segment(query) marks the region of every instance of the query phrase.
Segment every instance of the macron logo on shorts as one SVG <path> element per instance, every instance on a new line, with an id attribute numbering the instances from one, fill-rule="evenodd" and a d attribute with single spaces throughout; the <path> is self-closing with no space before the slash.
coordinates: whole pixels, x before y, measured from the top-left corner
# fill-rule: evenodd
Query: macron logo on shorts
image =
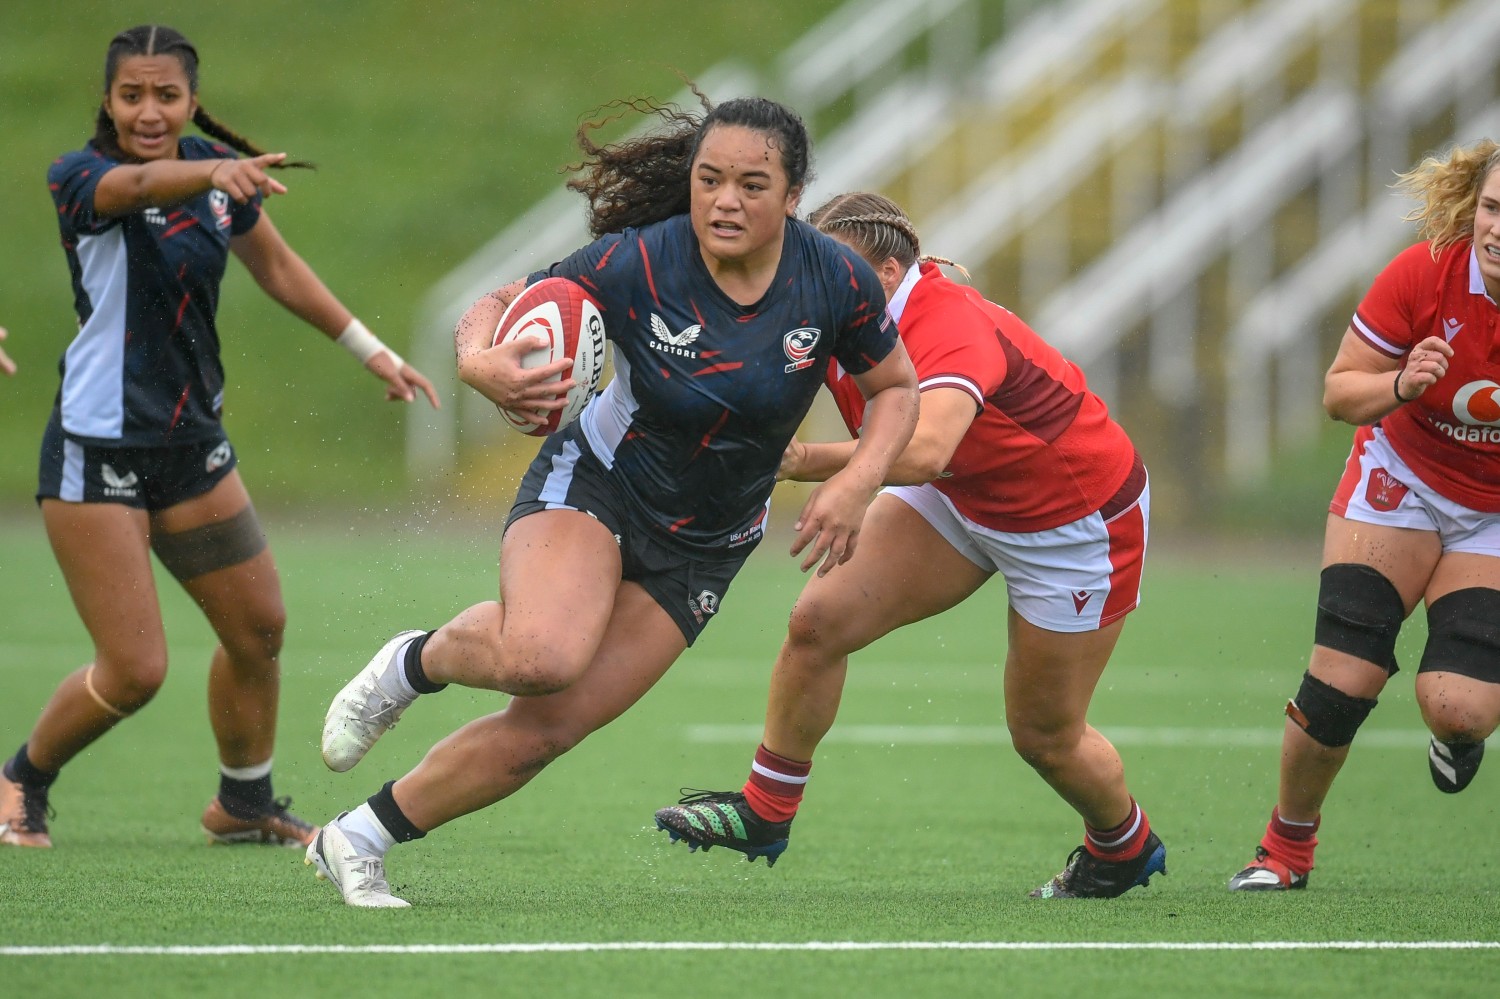
<path id="1" fill-rule="evenodd" d="M 1093 595 L 1091 591 L 1083 590 L 1073 592 L 1072 597 L 1075 607 L 1075 612 L 1081 615 L 1084 609 L 1090 601 Z"/>

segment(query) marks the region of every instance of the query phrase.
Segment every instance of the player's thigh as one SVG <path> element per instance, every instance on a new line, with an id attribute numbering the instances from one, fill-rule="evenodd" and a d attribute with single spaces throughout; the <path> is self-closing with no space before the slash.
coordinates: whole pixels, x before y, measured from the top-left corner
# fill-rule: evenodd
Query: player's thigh
<path id="1" fill-rule="evenodd" d="M 581 677 L 563 691 L 542 696 L 514 698 L 504 713 L 514 721 L 543 734 L 564 750 L 617 717 L 637 701 L 661 678 L 688 646 L 681 628 L 650 594 L 633 582 L 619 584 L 604 634 L 595 657 Z"/>
<path id="2" fill-rule="evenodd" d="M 153 541 L 164 563 L 202 610 L 223 644 L 233 651 L 274 656 L 278 650 L 286 616 L 277 567 L 255 516 L 249 496 L 237 471 L 232 471 L 206 492 L 151 514 Z"/>
<path id="3" fill-rule="evenodd" d="M 792 635 L 816 635 L 825 640 L 835 640 L 849 652 L 862 647 L 891 631 L 948 610 L 974 593 L 991 575 L 953 547 L 916 509 L 894 496 L 883 492 L 874 499 L 864 520 L 854 557 L 826 575 L 810 577 L 792 612 Z"/>
<path id="4" fill-rule="evenodd" d="M 1354 521 L 1330 514 L 1327 523 L 1322 564 L 1324 568 L 1337 564 L 1355 564 L 1369 566 L 1390 581 L 1400 596 L 1408 615 L 1425 592 L 1442 555 L 1441 542 L 1436 532 Z"/>
<path id="5" fill-rule="evenodd" d="M 503 539 L 500 561 L 500 598 L 504 608 L 500 640 L 502 653 L 508 658 L 532 659 L 538 657 L 570 663 L 580 670 L 592 661 L 613 616 L 623 568 L 618 544 L 611 530 L 593 516 L 573 510 L 552 510 L 530 514 L 512 522 Z"/>
<path id="6" fill-rule="evenodd" d="M 1117 643 L 1126 619 L 1122 617 L 1096 630 L 1077 632 L 1051 631 L 1030 623 L 1013 608 L 1008 611 L 1008 642 L 1004 683 L 1006 715 L 1011 726 L 1047 732 L 1075 729 L 1082 731 L 1089 702 Z"/>
<path id="7" fill-rule="evenodd" d="M 121 665 L 165 671 L 166 645 L 149 552 L 147 512 L 114 503 L 79 503 L 43 498 L 41 508 L 48 538 L 78 613 L 95 646 L 101 669 Z"/>

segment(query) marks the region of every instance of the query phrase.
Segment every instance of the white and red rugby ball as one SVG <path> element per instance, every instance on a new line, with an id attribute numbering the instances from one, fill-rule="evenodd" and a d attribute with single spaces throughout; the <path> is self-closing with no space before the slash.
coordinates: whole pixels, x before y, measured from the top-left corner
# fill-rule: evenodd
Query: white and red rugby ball
<path id="1" fill-rule="evenodd" d="M 567 278 L 553 277 L 538 281 L 528 286 L 509 304 L 498 325 L 493 341 L 496 346 L 519 338 L 539 338 L 546 344 L 527 353 L 521 359 L 522 368 L 534 368 L 566 358 L 573 358 L 571 376 L 576 384 L 566 395 L 566 405 L 560 410 L 545 411 L 546 423 L 537 425 L 512 411 L 500 407 L 501 416 L 510 427 L 529 436 L 547 436 L 572 423 L 598 388 L 606 359 L 606 340 L 603 318 L 597 303 L 584 288 Z"/>

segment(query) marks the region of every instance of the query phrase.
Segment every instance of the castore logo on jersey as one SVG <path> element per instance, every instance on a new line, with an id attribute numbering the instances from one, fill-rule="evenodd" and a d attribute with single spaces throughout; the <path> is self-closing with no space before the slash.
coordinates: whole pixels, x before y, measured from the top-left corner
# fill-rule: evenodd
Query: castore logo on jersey
<path id="1" fill-rule="evenodd" d="M 167 222 L 165 214 L 157 207 L 148 207 L 144 210 L 143 215 L 148 223 L 158 226 L 165 226 Z"/>
<path id="2" fill-rule="evenodd" d="M 810 356 L 821 336 L 821 332 L 818 328 L 802 327 L 791 331 L 785 334 L 783 339 L 784 351 L 791 363 L 784 367 L 784 372 L 789 373 L 806 368 L 812 364 L 813 360 Z"/>
<path id="3" fill-rule="evenodd" d="M 687 345 L 697 341 L 702 331 L 701 324 L 690 325 L 678 334 L 672 333 L 666 322 L 658 314 L 652 313 L 650 317 L 650 328 L 657 342 L 650 345 L 657 350 L 674 355 L 691 358 L 698 358 L 698 351 L 686 349 Z"/>

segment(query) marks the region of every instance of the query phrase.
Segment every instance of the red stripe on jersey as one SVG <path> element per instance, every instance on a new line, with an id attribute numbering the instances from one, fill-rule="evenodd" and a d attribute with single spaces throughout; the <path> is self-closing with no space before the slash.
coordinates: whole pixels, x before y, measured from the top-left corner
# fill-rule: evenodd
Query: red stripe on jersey
<path id="1" fill-rule="evenodd" d="M 993 397 L 994 402 L 1016 427 L 1044 443 L 1050 444 L 1058 440 L 1074 422 L 1084 400 L 1082 392 L 1075 392 L 1020 351 L 1010 339 L 1002 337 L 1001 342 L 1009 374 L 1000 393 Z"/>
<path id="2" fill-rule="evenodd" d="M 612 255 L 618 247 L 620 243 L 616 242 L 602 255 L 599 261 L 595 266 L 596 271 L 602 270 L 606 267 L 609 260 Z"/>
<path id="3" fill-rule="evenodd" d="M 168 427 L 168 434 L 176 426 L 179 420 L 183 409 L 189 397 L 189 387 L 185 385 L 175 408 Z"/>
<path id="4" fill-rule="evenodd" d="M 180 328 L 185 311 L 190 301 L 190 296 L 185 293 L 182 298 L 174 321 L 173 332 L 175 332 Z"/>
<path id="5" fill-rule="evenodd" d="M 642 259 L 643 267 L 651 295 L 658 308 L 662 307 L 655 285 L 649 257 L 644 240 L 638 238 L 638 243 Z"/>
<path id="6" fill-rule="evenodd" d="M 698 447 L 694 452 L 691 460 L 695 460 L 701 453 L 711 445 L 713 439 L 724 426 L 730 414 L 726 408 L 713 426 L 702 438 Z"/>
<path id="7" fill-rule="evenodd" d="M 680 528 L 685 526 L 692 522 L 695 518 L 693 515 L 680 519 L 669 526 L 668 530 L 672 533 L 677 532 Z"/>
<path id="8" fill-rule="evenodd" d="M 703 368 L 693 373 L 693 377 L 700 377 L 708 375 L 717 374 L 729 371 L 737 370 L 743 367 L 743 362 L 736 361 L 734 362 L 724 362 Z"/>
<path id="9" fill-rule="evenodd" d="M 189 218 L 172 226 L 165 231 L 161 238 L 166 239 L 197 224 L 197 218 Z"/>

